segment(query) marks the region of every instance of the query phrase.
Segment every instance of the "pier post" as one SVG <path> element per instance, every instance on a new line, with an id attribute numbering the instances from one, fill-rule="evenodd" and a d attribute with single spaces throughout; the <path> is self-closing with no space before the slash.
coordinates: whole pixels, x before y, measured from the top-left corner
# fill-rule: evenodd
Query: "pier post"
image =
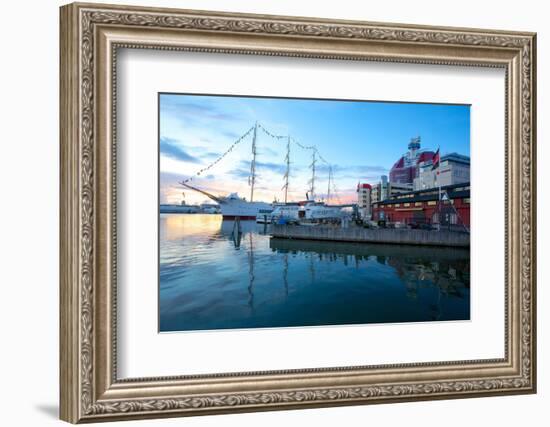
<path id="1" fill-rule="evenodd" d="M 233 238 L 234 244 L 236 248 L 240 247 L 240 243 L 242 234 L 242 230 L 241 226 L 240 217 L 236 217 L 233 224 L 232 236 Z"/>

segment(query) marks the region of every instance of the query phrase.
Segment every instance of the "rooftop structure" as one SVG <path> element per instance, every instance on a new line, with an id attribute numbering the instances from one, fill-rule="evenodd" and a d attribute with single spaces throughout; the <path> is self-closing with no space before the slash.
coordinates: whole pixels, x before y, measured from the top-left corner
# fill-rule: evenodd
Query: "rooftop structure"
<path id="1" fill-rule="evenodd" d="M 431 161 L 435 154 L 433 151 L 421 151 L 421 137 L 419 136 L 415 138 L 412 138 L 408 146 L 408 151 L 397 160 L 390 171 L 390 183 L 413 184 L 414 179 L 418 176 L 418 168 L 420 163 Z"/>

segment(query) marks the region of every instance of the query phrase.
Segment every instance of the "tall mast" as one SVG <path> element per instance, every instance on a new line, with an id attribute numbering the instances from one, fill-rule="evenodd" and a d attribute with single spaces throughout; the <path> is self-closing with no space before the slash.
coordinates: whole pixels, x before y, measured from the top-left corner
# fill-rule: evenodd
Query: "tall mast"
<path id="1" fill-rule="evenodd" d="M 254 193 L 255 177 L 255 173 L 256 153 L 257 155 L 256 147 L 257 129 L 258 125 L 257 120 L 255 123 L 252 142 L 252 156 L 250 176 L 250 187 L 251 185 L 250 202 L 254 201 L 253 200 Z"/>
<path id="2" fill-rule="evenodd" d="M 327 203 L 331 202 L 330 201 L 330 190 L 331 186 L 332 172 L 332 168 L 330 165 L 329 168 L 328 181 L 327 198 Z"/>
<path id="3" fill-rule="evenodd" d="M 285 183 L 283 187 L 285 191 L 284 198 L 285 205 L 287 202 L 288 190 L 289 186 L 290 164 L 290 134 L 287 139 L 287 151 L 285 161 L 286 159 L 286 171 L 284 176 L 285 180 Z"/>
<path id="4" fill-rule="evenodd" d="M 314 201 L 315 199 L 315 172 L 316 171 L 315 166 L 317 160 L 316 159 L 316 149 L 314 148 L 313 150 L 311 167 L 312 169 L 312 174 L 310 190 L 310 195 L 312 200 Z"/>

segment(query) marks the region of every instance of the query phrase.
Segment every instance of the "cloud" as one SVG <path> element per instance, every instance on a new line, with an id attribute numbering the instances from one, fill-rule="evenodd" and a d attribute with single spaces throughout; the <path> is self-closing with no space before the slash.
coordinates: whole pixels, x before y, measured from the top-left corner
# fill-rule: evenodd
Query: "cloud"
<path id="1" fill-rule="evenodd" d="M 248 169 L 241 168 L 237 168 L 227 172 L 227 174 L 233 177 L 238 178 L 248 178 L 250 174 L 250 170 Z"/>
<path id="2" fill-rule="evenodd" d="M 269 170 L 276 173 L 283 174 L 286 172 L 286 165 L 269 162 L 260 162 L 256 161 L 256 168 L 259 169 Z"/>
<path id="3" fill-rule="evenodd" d="M 258 150 L 258 154 L 266 155 L 271 156 L 273 157 L 278 155 L 277 151 L 274 150 L 268 147 L 262 146 L 264 147 L 259 148 Z"/>
<path id="4" fill-rule="evenodd" d="M 201 154 L 197 157 L 199 157 L 203 159 L 211 159 L 209 160 L 215 159 L 221 156 L 221 153 L 215 152 L 207 152 L 203 154 Z"/>
<path id="5" fill-rule="evenodd" d="M 241 135 L 235 132 L 228 130 L 223 130 L 222 129 L 221 134 L 228 138 L 233 139 L 235 140 L 241 136 Z"/>
<path id="6" fill-rule="evenodd" d="M 377 173 L 383 174 L 388 172 L 388 169 L 382 166 L 365 165 L 363 166 L 356 166 L 357 170 L 357 172 L 365 174 L 375 173 L 379 172 Z"/>
<path id="7" fill-rule="evenodd" d="M 161 185 L 166 184 L 176 184 L 181 181 L 182 181 L 187 178 L 187 176 L 170 172 L 166 172 L 162 171 L 160 173 L 160 181 Z"/>
<path id="8" fill-rule="evenodd" d="M 189 118 L 209 119 L 213 120 L 232 121 L 241 119 L 241 117 L 226 111 L 222 111 L 214 106 L 187 101 L 184 95 L 177 96 L 173 95 L 161 97 L 161 111 L 166 112 L 175 113 L 179 115 L 183 115 Z"/>
<path id="9" fill-rule="evenodd" d="M 160 186 L 169 186 L 179 188 L 183 188 L 179 183 L 190 177 L 187 175 L 163 171 L 161 171 L 160 176 Z M 200 185 L 208 181 L 213 181 L 217 178 L 212 174 L 201 176 L 195 176 L 192 183 Z"/>
<path id="10" fill-rule="evenodd" d="M 282 180 L 282 177 L 286 171 L 286 165 L 268 162 L 262 162 L 256 161 L 256 165 L 257 179 L 262 177 L 262 172 L 271 172 L 280 175 Z M 244 179 L 248 179 L 250 175 L 250 162 L 248 161 L 241 160 L 237 167 L 227 172 L 227 174 L 233 178 L 241 180 Z"/>
<path id="11" fill-rule="evenodd" d="M 282 174 L 286 173 L 286 165 L 270 162 L 266 162 L 256 161 L 256 171 L 267 170 L 275 173 Z M 250 175 L 250 171 L 251 163 L 250 161 L 241 160 L 238 168 L 231 171 L 235 176 L 241 177 Z M 244 174 L 246 170 L 246 175 Z"/>
<path id="12" fill-rule="evenodd" d="M 388 169 L 382 166 L 374 165 L 358 165 L 342 166 L 335 164 L 330 165 L 334 174 L 342 175 L 351 174 L 357 175 L 374 174 L 383 174 L 388 172 Z M 317 166 L 317 171 L 328 174 L 329 169 L 329 165 L 321 164 Z"/>
<path id="13" fill-rule="evenodd" d="M 189 176 L 187 175 L 169 172 L 165 172 L 161 171 L 160 176 L 160 187 L 169 188 L 173 188 L 182 190 L 185 188 L 179 183 L 186 180 Z M 204 177 L 198 177 L 190 184 L 200 184 L 205 181 L 214 179 L 212 175 L 209 175 Z"/>
<path id="14" fill-rule="evenodd" d="M 175 139 L 164 137 L 160 137 L 160 152 L 164 155 L 173 159 L 186 162 L 197 163 L 202 163 L 199 159 L 189 154 L 179 145 Z"/>

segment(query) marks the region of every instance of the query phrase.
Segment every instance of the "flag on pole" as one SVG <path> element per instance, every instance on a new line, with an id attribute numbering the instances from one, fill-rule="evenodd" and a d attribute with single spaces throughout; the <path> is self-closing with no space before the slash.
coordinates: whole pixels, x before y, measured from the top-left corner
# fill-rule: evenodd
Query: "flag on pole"
<path id="1" fill-rule="evenodd" d="M 433 166 L 432 165 L 432 170 L 438 167 L 439 166 L 440 158 L 440 149 L 438 148 L 436 152 L 432 158 L 432 162 Z"/>

